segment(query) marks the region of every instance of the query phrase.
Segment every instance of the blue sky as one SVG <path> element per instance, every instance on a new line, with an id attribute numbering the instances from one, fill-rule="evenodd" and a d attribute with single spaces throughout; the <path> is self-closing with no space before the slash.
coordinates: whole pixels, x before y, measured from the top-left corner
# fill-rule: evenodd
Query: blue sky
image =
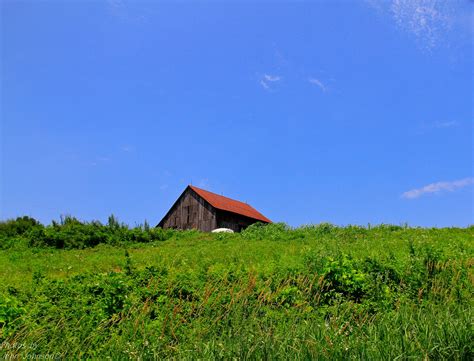
<path id="1" fill-rule="evenodd" d="M 84 220 L 105 220 L 111 212 L 127 224 L 157 223 L 188 183 L 247 202 L 274 221 L 283 221 L 293 226 L 326 221 L 337 224 L 402 223 L 425 226 L 473 225 L 473 3 L 466 0 L 444 2 L 429 0 L 285 2 L 135 2 L 115 1 L 41 2 L 1 1 L 1 220 L 27 214 L 47 223 L 63 214 L 72 214 Z"/>

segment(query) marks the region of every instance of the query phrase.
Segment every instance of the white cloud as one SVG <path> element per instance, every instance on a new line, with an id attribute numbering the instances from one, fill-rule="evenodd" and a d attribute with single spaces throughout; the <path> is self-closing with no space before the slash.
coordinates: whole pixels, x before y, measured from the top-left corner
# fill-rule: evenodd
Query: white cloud
<path id="1" fill-rule="evenodd" d="M 458 122 L 454 121 L 447 121 L 445 122 L 435 122 L 433 125 L 434 128 L 446 128 L 453 127 L 458 125 Z"/>
<path id="2" fill-rule="evenodd" d="M 262 80 L 260 82 L 261 85 L 264 89 L 269 90 L 270 88 L 268 84 Z"/>
<path id="3" fill-rule="evenodd" d="M 108 6 L 110 12 L 115 16 L 119 17 L 123 17 L 126 12 L 127 9 L 124 1 L 122 0 L 107 0 L 106 2 Z"/>
<path id="4" fill-rule="evenodd" d="M 125 4 L 123 0 L 108 0 L 106 1 L 109 7 L 114 8 L 124 8 L 125 6 Z"/>
<path id="5" fill-rule="evenodd" d="M 434 48 L 437 44 L 444 31 L 449 30 L 450 20 L 449 8 L 446 1 L 428 0 L 392 0 L 391 10 L 395 21 L 399 27 L 413 34 L 422 45 L 428 49 Z"/>
<path id="6" fill-rule="evenodd" d="M 317 86 L 324 92 L 328 91 L 326 86 L 323 82 L 316 78 L 309 78 L 308 81 L 312 84 Z"/>
<path id="7" fill-rule="evenodd" d="M 126 22 L 131 23 L 142 23 L 148 20 L 147 16 L 141 13 L 142 9 L 138 9 L 135 7 L 130 7 L 129 4 L 131 2 L 123 0 L 106 0 L 107 5 L 110 13 L 114 16 Z"/>
<path id="8" fill-rule="evenodd" d="M 271 82 L 281 81 L 281 77 L 277 75 L 274 75 L 264 74 L 264 80 Z"/>
<path id="9" fill-rule="evenodd" d="M 260 81 L 260 85 L 266 90 L 271 90 L 272 88 L 271 84 L 279 82 L 282 78 L 281 76 L 277 75 L 264 74 L 261 78 Z"/>
<path id="10" fill-rule="evenodd" d="M 448 181 L 433 183 L 427 185 L 421 188 L 410 190 L 402 194 L 402 198 L 411 199 L 415 199 L 427 194 L 437 194 L 441 192 L 452 192 L 457 190 L 468 186 L 474 183 L 474 177 L 469 177 L 463 179 L 452 181 Z"/>
<path id="11" fill-rule="evenodd" d="M 424 122 L 420 124 L 420 130 L 421 134 L 422 134 L 428 131 L 439 131 L 447 129 L 456 127 L 460 125 L 460 122 L 453 120 L 451 121 L 442 121 L 428 122 Z"/>
<path id="12" fill-rule="evenodd" d="M 429 51 L 436 47 L 443 39 L 447 31 L 449 31 L 454 20 L 456 1 L 434 0 L 394 0 L 386 1 L 366 0 L 366 3 L 380 14 L 388 14 L 400 29 L 412 35 L 416 40 L 420 48 Z"/>
<path id="13" fill-rule="evenodd" d="M 166 190 L 168 188 L 168 184 L 164 184 L 162 185 L 158 188 L 162 191 Z"/>

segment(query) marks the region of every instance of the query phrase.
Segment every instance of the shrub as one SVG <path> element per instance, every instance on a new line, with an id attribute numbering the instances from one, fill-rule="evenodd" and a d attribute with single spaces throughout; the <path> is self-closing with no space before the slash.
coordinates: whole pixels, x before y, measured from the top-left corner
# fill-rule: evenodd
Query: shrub
<path id="1" fill-rule="evenodd" d="M 245 229 L 241 233 L 242 237 L 246 239 L 268 239 L 272 240 L 285 239 L 287 235 L 286 233 L 290 230 L 290 227 L 284 223 L 274 223 L 266 224 L 258 222 L 251 225 Z"/>
<path id="2" fill-rule="evenodd" d="M 68 216 L 61 217 L 59 222 L 53 220 L 51 225 L 44 226 L 37 221 L 28 217 L 24 217 L 13 220 L 0 223 L 0 248 L 5 249 L 10 248 L 16 244 L 23 243 L 30 247 L 51 247 L 61 249 L 65 248 L 69 249 L 94 247 L 100 244 L 107 244 L 114 245 L 126 243 L 145 243 L 157 241 L 164 241 L 178 234 L 178 231 L 172 230 L 164 230 L 160 228 L 151 228 L 146 221 L 143 226 L 131 228 L 124 224 L 119 223 L 116 217 L 112 215 L 109 217 L 107 225 L 103 225 L 99 221 L 83 222 L 74 217 Z"/>
<path id="3" fill-rule="evenodd" d="M 30 230 L 41 225 L 38 221 L 33 218 L 26 216 L 18 217 L 14 220 L 9 220 L 0 222 L 0 236 L 6 236 L 11 237 L 20 236 L 24 234 Z"/>

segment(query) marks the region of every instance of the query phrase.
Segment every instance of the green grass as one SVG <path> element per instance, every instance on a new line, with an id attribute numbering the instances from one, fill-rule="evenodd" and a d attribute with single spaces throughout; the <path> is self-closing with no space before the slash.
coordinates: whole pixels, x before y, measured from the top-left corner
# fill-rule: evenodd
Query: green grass
<path id="1" fill-rule="evenodd" d="M 296 359 L 455 359 L 470 360 L 474 358 L 473 301 L 474 228 L 423 229 L 393 226 L 363 227 L 336 227 L 325 224 L 292 230 L 277 224 L 265 227 L 254 226 L 241 234 L 208 234 L 197 232 L 175 232 L 157 241 L 146 243 L 121 242 L 80 249 L 59 249 L 10 243 L 0 254 L 0 356 L 58 355 L 62 357 L 115 358 Z"/>

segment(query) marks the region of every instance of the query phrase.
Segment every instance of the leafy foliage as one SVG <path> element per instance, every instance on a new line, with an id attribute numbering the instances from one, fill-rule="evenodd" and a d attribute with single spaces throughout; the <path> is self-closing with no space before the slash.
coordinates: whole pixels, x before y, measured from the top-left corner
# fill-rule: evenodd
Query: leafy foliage
<path id="1" fill-rule="evenodd" d="M 28 358 L 32 355 L 59 355 L 63 358 L 115 358 L 292 359 L 296 357 L 311 359 L 472 359 L 474 355 L 472 324 L 473 264 L 474 228 L 426 229 L 383 225 L 366 227 L 323 224 L 293 229 L 283 224 L 253 225 L 240 234 L 207 234 L 194 231 L 165 231 L 144 226 L 130 229 L 111 217 L 106 225 L 80 222 L 72 217 L 67 217 L 47 227 L 34 223 L 20 234 L 13 232 L 10 237 L 22 237 L 22 246 L 14 245 L 0 252 L 0 324 L 0 355 Z M 30 241 L 35 232 L 45 232 L 38 243 Z M 34 345 L 34 350 L 20 349 L 10 350 L 17 345 Z"/>
<path id="2" fill-rule="evenodd" d="M 0 249 L 5 249 L 13 247 L 17 244 L 21 245 L 26 244 L 31 247 L 52 247 L 60 249 L 68 249 L 93 247 L 102 244 L 111 244 L 116 245 L 130 243 L 145 243 L 157 241 L 163 241 L 173 236 L 177 232 L 172 230 L 164 230 L 160 228 L 150 228 L 149 224 L 145 221 L 144 225 L 131 228 L 124 224 L 119 223 L 114 215 L 110 216 L 106 225 L 101 224 L 99 221 L 93 221 L 89 223 L 80 221 L 76 218 L 69 216 L 61 217 L 60 222 L 53 221 L 51 225 L 45 226 L 32 218 L 26 217 L 20 217 L 15 220 L 9 220 L 4 222 L 0 222 Z"/>

